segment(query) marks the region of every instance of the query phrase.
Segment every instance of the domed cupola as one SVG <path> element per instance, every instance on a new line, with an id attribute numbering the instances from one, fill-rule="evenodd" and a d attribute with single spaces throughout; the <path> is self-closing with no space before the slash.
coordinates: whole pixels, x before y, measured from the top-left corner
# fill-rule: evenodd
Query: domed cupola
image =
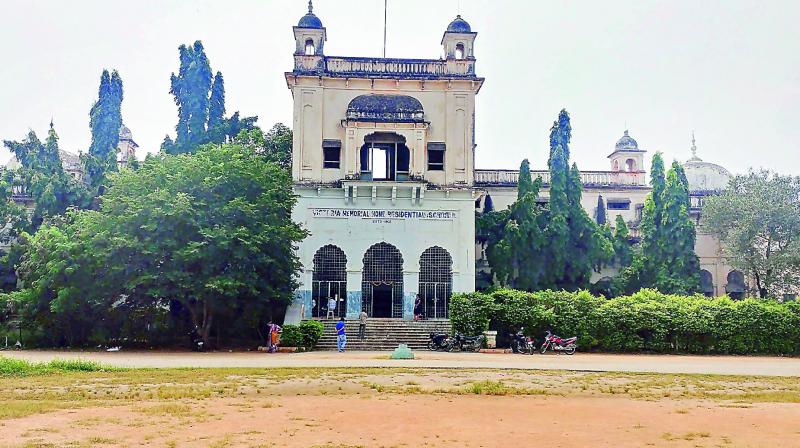
<path id="1" fill-rule="evenodd" d="M 308 10 L 307 14 L 302 17 L 299 21 L 297 27 L 302 28 L 322 29 L 323 25 L 321 21 L 313 12 L 313 5 L 311 0 L 309 0 L 308 5 Z"/>
<path id="2" fill-rule="evenodd" d="M 725 168 L 719 165 L 713 163 L 705 162 L 697 156 L 697 150 L 693 132 L 692 139 L 692 156 L 683 166 L 686 177 L 689 184 L 689 189 L 690 193 L 699 194 L 707 194 L 721 191 L 726 188 L 731 177 L 731 173 Z"/>
<path id="3" fill-rule="evenodd" d="M 299 20 L 298 25 L 293 28 L 296 43 L 295 58 L 295 72 L 316 72 L 323 69 L 323 47 L 326 40 L 326 31 L 321 21 L 313 12 L 313 5 L 311 0 L 308 1 L 308 12 Z"/>
<path id="4" fill-rule="evenodd" d="M 471 33 L 471 28 L 468 22 L 463 19 L 460 15 L 457 15 L 455 19 L 449 24 L 447 28 L 447 32 L 462 33 Z"/>
<path id="5" fill-rule="evenodd" d="M 443 35 L 441 44 L 443 45 L 444 52 L 446 60 L 467 60 L 474 61 L 474 51 L 473 53 L 474 41 L 477 33 L 472 31 L 470 24 L 458 14 L 455 19 L 450 22 Z"/>
<path id="6" fill-rule="evenodd" d="M 623 135 L 617 142 L 615 146 L 615 150 L 638 150 L 638 144 L 635 139 L 629 136 L 629 131 L 625 130 Z"/>

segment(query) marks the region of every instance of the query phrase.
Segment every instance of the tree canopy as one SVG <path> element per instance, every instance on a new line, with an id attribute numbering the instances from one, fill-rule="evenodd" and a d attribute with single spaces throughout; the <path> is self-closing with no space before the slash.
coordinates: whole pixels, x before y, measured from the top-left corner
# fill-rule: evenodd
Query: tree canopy
<path id="1" fill-rule="evenodd" d="M 755 283 L 755 288 L 760 297 L 778 297 L 783 293 L 792 293 L 800 282 L 800 178 L 780 175 L 766 171 L 752 171 L 746 175 L 735 176 L 730 181 L 727 189 L 717 196 L 708 197 L 704 205 L 701 223 L 704 229 L 719 239 L 732 266 L 748 274 Z"/>
<path id="2" fill-rule="evenodd" d="M 90 111 L 90 126 L 92 139 L 88 153 L 84 157 L 84 162 L 88 183 L 96 193 L 105 181 L 107 172 L 116 171 L 117 167 L 117 154 L 119 143 L 119 135 L 122 124 L 121 106 L 123 98 L 123 90 L 122 81 L 116 69 L 110 75 L 107 70 L 103 70 L 100 81 L 98 99 L 93 105 Z"/>
<path id="3" fill-rule="evenodd" d="M 295 201 L 288 172 L 241 145 L 206 146 L 195 154 L 175 156 L 163 154 L 148 157 L 137 171 L 124 170 L 111 176 L 111 185 L 102 197 L 99 211 L 71 211 L 64 219 L 44 226 L 30 238 L 19 270 L 24 289 L 13 294 L 54 334 L 60 334 L 73 343 L 85 342 L 90 335 L 74 332 L 73 328 L 92 328 L 82 324 L 81 319 L 108 319 L 114 309 L 139 310 L 139 314 L 151 315 L 167 309 L 185 313 L 207 343 L 215 321 L 226 318 L 247 321 L 252 329 L 262 324 L 274 306 L 288 302 L 294 289 L 299 262 L 293 249 L 306 233 L 290 219 Z"/>

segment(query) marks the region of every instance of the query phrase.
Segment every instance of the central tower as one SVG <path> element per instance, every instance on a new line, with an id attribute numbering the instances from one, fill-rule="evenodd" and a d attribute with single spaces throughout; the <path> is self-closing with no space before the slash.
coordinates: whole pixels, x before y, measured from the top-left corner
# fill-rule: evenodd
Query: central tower
<path id="1" fill-rule="evenodd" d="M 309 10 L 293 29 L 295 41 L 294 68 L 284 76 L 294 101 L 292 175 L 299 200 L 293 217 L 312 232 L 298 250 L 304 269 L 295 303 L 286 316 L 292 322 L 292 312 L 307 318 L 320 315 L 331 297 L 336 300 L 335 314 L 355 317 L 363 310 L 374 317 L 411 318 L 420 313 L 430 318 L 446 318 L 450 293 L 474 290 L 474 205 L 475 97 L 485 80 L 475 75 L 474 41 L 477 34 L 460 15 L 448 25 L 441 40 L 445 59 L 406 59 L 363 57 L 334 57 L 323 54 L 327 32 L 309 1 Z M 328 257 L 337 257 L 338 273 L 329 272 L 323 267 L 335 264 Z"/>

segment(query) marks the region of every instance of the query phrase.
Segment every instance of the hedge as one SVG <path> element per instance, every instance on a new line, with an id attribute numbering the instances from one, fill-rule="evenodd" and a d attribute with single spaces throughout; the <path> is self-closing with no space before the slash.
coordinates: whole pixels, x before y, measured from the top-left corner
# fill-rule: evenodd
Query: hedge
<path id="1" fill-rule="evenodd" d="M 317 344 L 324 332 L 324 326 L 321 322 L 313 320 L 306 320 L 297 325 L 291 324 L 284 325 L 282 331 L 280 340 L 281 345 L 309 349 L 313 349 Z"/>
<path id="2" fill-rule="evenodd" d="M 506 289 L 499 289 L 491 292 L 454 295 L 450 303 L 450 316 L 454 331 L 470 334 L 478 334 L 490 326 L 512 332 L 524 326 L 526 333 L 540 341 L 546 329 L 565 337 L 577 336 L 579 346 L 585 349 L 620 352 L 642 351 L 694 353 L 743 354 L 789 354 L 800 353 L 800 303 L 750 298 L 735 301 L 727 297 L 683 296 L 668 295 L 652 290 L 642 290 L 632 295 L 608 299 L 594 296 L 587 292 L 543 291 L 532 293 Z"/>

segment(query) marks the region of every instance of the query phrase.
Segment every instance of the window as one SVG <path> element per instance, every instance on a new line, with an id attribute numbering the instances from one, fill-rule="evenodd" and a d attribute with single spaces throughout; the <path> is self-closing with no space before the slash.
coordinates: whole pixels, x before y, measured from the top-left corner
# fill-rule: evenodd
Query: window
<path id="1" fill-rule="evenodd" d="M 314 43 L 312 39 L 308 39 L 305 43 L 305 55 L 314 55 L 315 53 L 315 48 Z"/>
<path id="2" fill-rule="evenodd" d="M 408 180 L 409 174 L 410 151 L 405 144 L 405 139 L 397 134 L 377 132 L 366 137 L 365 143 L 361 148 L 359 155 L 360 161 L 360 177 L 365 180 L 384 180 L 401 181 Z"/>
<path id="3" fill-rule="evenodd" d="M 630 199 L 608 199 L 607 204 L 607 209 L 612 210 L 630 210 Z"/>
<path id="4" fill-rule="evenodd" d="M 323 168 L 332 168 L 336 169 L 340 168 L 340 148 L 323 148 L 324 154 Z"/>
<path id="5" fill-rule="evenodd" d="M 627 159 L 626 162 L 626 168 L 627 172 L 633 172 L 637 170 L 636 163 L 634 159 Z"/>
<path id="6" fill-rule="evenodd" d="M 340 169 L 341 151 L 341 140 L 323 140 L 323 168 Z"/>
<path id="7" fill-rule="evenodd" d="M 455 52 L 455 58 L 458 59 L 464 59 L 464 46 L 461 42 L 456 45 Z"/>
<path id="8" fill-rule="evenodd" d="M 429 143 L 428 146 L 428 164 L 427 169 L 430 171 L 444 171 L 445 147 L 445 143 Z"/>

